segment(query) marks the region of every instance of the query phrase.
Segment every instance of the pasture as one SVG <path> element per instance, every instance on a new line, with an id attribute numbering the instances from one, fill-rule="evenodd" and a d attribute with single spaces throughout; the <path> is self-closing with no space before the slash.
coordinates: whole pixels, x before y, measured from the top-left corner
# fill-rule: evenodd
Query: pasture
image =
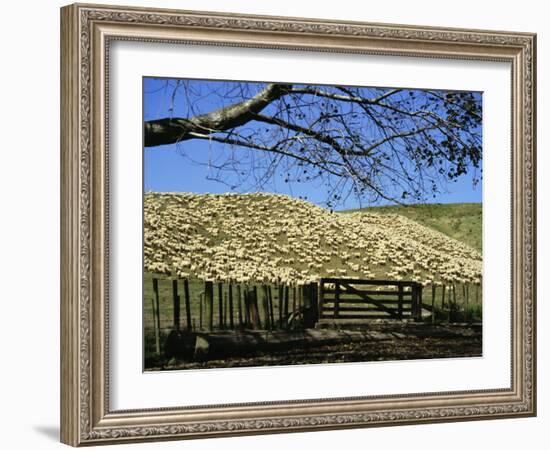
<path id="1" fill-rule="evenodd" d="M 428 205 L 424 208 L 385 207 L 334 213 L 304 201 L 280 195 L 264 194 L 170 194 L 146 193 L 144 205 L 144 306 L 145 368 L 158 366 L 159 352 L 171 330 L 178 329 L 194 332 L 258 328 L 270 330 L 303 328 L 309 286 L 324 278 L 382 279 L 413 282 L 422 287 L 420 302 L 425 305 L 421 320 L 432 323 L 473 322 L 481 320 L 482 309 L 481 274 L 481 252 L 472 246 L 481 230 L 481 221 L 471 220 L 471 229 L 461 215 L 477 217 L 476 205 Z M 345 321 L 333 321 L 332 326 L 345 326 Z M 453 231 L 468 243 L 452 238 Z M 448 211 L 437 212 L 439 206 Z M 174 302 L 175 289 L 179 298 Z"/>
<path id="2" fill-rule="evenodd" d="M 359 212 L 344 214 L 336 214 L 305 201 L 281 195 L 259 193 L 253 194 L 194 194 L 146 193 L 144 204 L 144 271 L 179 278 L 196 278 L 208 281 L 223 281 L 301 284 L 315 282 L 324 277 L 340 277 L 370 279 L 408 280 L 424 284 L 481 283 L 482 263 L 481 253 L 468 245 L 398 214 Z"/>
<path id="3" fill-rule="evenodd" d="M 425 204 L 401 206 L 402 205 L 373 207 L 360 209 L 342 211 L 343 213 L 360 212 L 388 214 L 397 214 L 408 218 L 466 244 L 480 252 L 482 251 L 482 203 L 460 203 L 440 204 Z"/>

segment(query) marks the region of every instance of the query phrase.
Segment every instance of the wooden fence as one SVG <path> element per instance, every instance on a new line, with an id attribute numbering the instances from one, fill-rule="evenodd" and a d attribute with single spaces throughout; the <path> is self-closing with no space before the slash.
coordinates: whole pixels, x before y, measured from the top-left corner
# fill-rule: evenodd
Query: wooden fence
<path id="1" fill-rule="evenodd" d="M 230 329 L 286 329 L 292 327 L 313 327 L 318 317 L 318 283 L 306 285 L 270 284 L 245 284 L 230 282 L 195 281 L 183 280 L 171 280 L 152 278 L 152 288 L 148 295 L 150 304 L 146 305 L 145 324 L 146 328 L 155 328 L 157 334 L 164 329 L 196 331 L 205 331 Z"/>
<path id="2" fill-rule="evenodd" d="M 398 320 L 409 319 L 420 320 L 422 309 L 422 284 L 407 281 L 372 280 L 326 278 L 320 280 L 320 318 L 325 320 L 370 319 L 394 319 Z"/>
<path id="3" fill-rule="evenodd" d="M 159 353 L 161 336 L 172 330 L 187 331 L 236 330 L 242 329 L 281 330 L 292 328 L 313 328 L 318 321 L 334 321 L 383 319 L 390 320 L 421 320 L 423 310 L 430 312 L 432 320 L 443 321 L 456 321 L 457 311 L 468 311 L 469 306 L 481 307 L 480 290 L 478 285 L 471 286 L 467 285 L 432 286 L 425 294 L 424 303 L 422 286 L 418 283 L 405 281 L 323 278 L 320 282 L 302 286 L 283 284 L 247 284 L 243 283 L 149 278 L 144 286 L 146 298 L 144 317 L 144 325 L 148 333 L 154 333 L 155 348 Z"/>

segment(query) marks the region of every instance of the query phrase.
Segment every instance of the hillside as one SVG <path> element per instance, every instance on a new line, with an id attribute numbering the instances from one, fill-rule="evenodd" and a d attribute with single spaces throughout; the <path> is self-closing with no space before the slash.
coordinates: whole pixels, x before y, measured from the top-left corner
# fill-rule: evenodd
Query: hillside
<path id="1" fill-rule="evenodd" d="M 385 206 L 343 211 L 342 213 L 360 212 L 377 213 L 385 214 L 390 213 L 398 214 L 439 231 L 454 239 L 458 240 L 465 243 L 478 251 L 482 251 L 482 203 L 452 203 L 450 204 L 432 204 L 401 206 Z"/>
<path id="2" fill-rule="evenodd" d="M 334 213 L 305 201 L 286 196 L 262 193 L 240 194 L 146 193 L 144 200 L 144 267 L 146 272 L 209 280 L 223 280 L 295 283 L 305 283 L 332 276 L 344 277 L 406 279 L 428 283 L 432 281 L 458 281 L 479 282 L 481 275 L 481 254 L 476 250 L 433 229 L 422 225 L 401 215 L 378 211 L 341 214 Z"/>

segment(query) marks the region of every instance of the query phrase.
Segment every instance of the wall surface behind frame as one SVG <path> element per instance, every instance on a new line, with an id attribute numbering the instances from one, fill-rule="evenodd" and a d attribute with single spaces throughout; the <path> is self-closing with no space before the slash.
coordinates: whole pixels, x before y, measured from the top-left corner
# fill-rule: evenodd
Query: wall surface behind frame
<path id="1" fill-rule="evenodd" d="M 2 136 L 0 172 L 2 211 L 0 216 L 1 286 L 0 332 L 2 339 L 2 366 L 0 388 L 3 447 L 12 449 L 25 448 L 47 449 L 58 448 L 59 380 L 59 92 L 59 8 L 65 2 L 53 1 L 6 2 L 2 9 L 2 66 L 0 87 Z M 547 346 L 550 334 L 543 321 L 550 311 L 544 300 L 548 291 L 541 283 L 547 278 L 548 263 L 542 259 L 540 250 L 539 255 L 539 378 L 539 414 L 537 418 L 312 433 L 151 444 L 143 444 L 138 448 L 235 449 L 331 449 L 345 445 L 349 448 L 406 448 L 428 450 L 441 448 L 454 449 L 493 447 L 503 449 L 542 448 L 550 425 L 548 380 L 549 354 Z M 145 7 L 149 6 L 378 22 L 511 30 L 537 32 L 539 61 L 538 124 L 550 122 L 550 97 L 544 80 L 550 78 L 550 64 L 546 56 L 550 51 L 550 37 L 543 3 L 534 0 L 487 2 L 467 0 L 457 3 L 435 1 L 413 2 L 390 0 L 382 2 L 360 2 L 349 0 L 334 2 L 312 2 L 304 0 L 280 0 L 269 2 L 246 0 L 224 0 L 148 1 L 132 0 L 119 3 Z M 550 191 L 550 178 L 541 176 L 539 184 L 539 248 L 549 247 L 550 243 L 544 230 L 550 227 L 548 202 L 541 201 Z M 545 126 L 539 128 L 539 175 L 550 165 L 550 156 L 543 150 L 550 144 Z"/>

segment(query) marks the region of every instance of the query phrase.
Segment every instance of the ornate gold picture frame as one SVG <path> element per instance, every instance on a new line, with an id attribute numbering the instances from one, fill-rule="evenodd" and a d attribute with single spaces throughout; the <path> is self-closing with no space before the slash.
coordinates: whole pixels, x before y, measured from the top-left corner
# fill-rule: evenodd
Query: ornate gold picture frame
<path id="1" fill-rule="evenodd" d="M 270 433 L 534 416 L 536 412 L 536 292 L 535 129 L 536 35 L 528 33 L 438 28 L 248 15 L 75 4 L 61 9 L 61 405 L 61 441 L 73 446 Z M 203 45 L 248 48 L 462 60 L 474 65 L 478 61 L 507 62 L 511 67 L 511 257 L 511 322 L 510 387 L 504 388 L 363 396 L 315 399 L 292 399 L 207 405 L 116 410 L 110 405 L 109 362 L 109 206 L 109 81 L 110 47 L 116 40 L 164 44 Z"/>

